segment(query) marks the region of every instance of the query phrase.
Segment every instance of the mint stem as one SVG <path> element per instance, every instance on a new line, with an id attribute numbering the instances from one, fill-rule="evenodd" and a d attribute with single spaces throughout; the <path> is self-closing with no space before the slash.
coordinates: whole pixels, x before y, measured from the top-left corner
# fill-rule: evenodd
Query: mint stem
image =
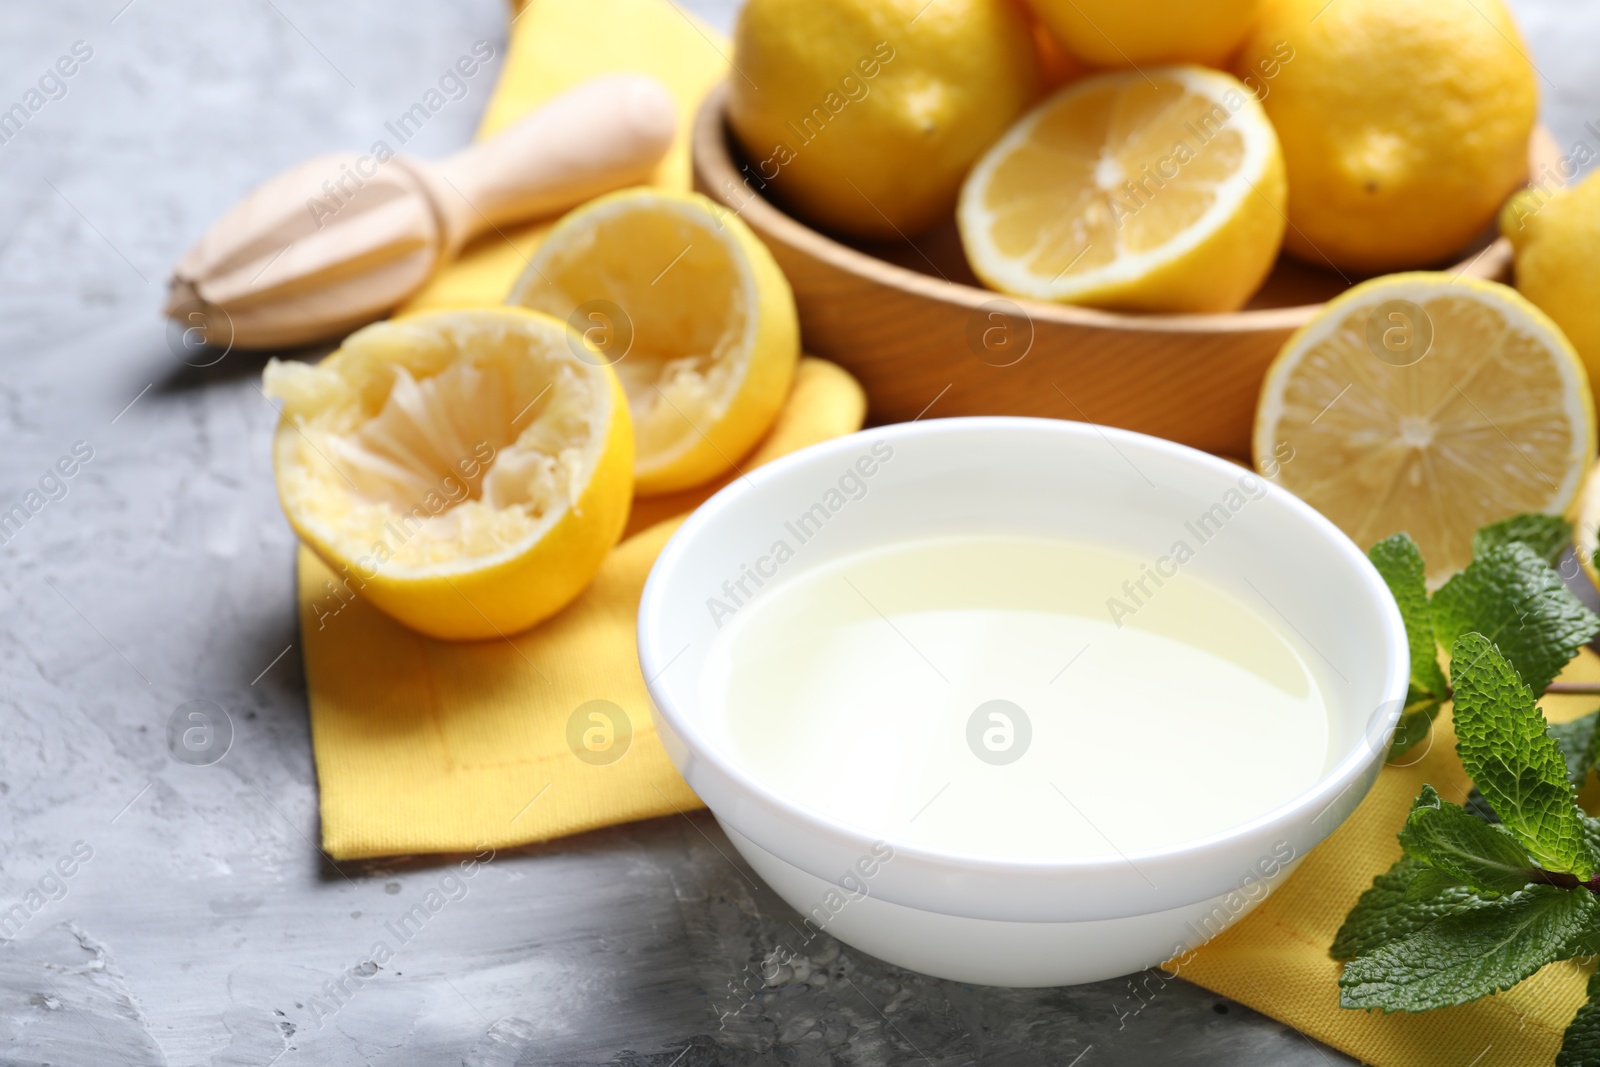
<path id="1" fill-rule="evenodd" d="M 1587 880 L 1581 880 L 1574 874 L 1563 872 L 1554 872 L 1541 869 L 1528 870 L 1531 882 L 1542 884 L 1546 884 L 1566 889 L 1584 888 L 1600 896 L 1600 873 Z"/>

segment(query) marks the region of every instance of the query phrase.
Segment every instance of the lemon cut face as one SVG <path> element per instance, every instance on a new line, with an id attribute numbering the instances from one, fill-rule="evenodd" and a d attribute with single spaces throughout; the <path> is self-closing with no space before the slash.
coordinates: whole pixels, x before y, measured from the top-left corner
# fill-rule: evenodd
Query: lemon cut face
<path id="1" fill-rule="evenodd" d="M 791 289 L 770 253 L 743 221 L 699 195 L 636 188 L 604 196 L 568 214 L 546 237 L 508 300 L 566 320 L 593 350 L 582 358 L 613 367 L 627 395 L 636 435 L 635 486 L 639 495 L 658 495 L 698 486 L 730 472 L 768 430 L 787 396 L 799 355 L 798 318 Z"/>
<path id="2" fill-rule="evenodd" d="M 631 499 L 632 432 L 623 393 L 608 368 L 577 358 L 567 326 L 548 317 L 512 308 L 427 313 L 370 326 L 349 336 L 340 349 L 315 366 L 272 360 L 265 373 L 265 392 L 285 402 L 273 446 L 280 502 L 297 533 L 355 592 L 413 629 L 447 639 L 489 638 L 522 630 L 558 611 L 586 585 L 622 532 Z"/>
<path id="3" fill-rule="evenodd" d="M 1437 273 L 1410 273 L 1374 279 L 1340 296 L 1289 340 L 1265 377 L 1252 443 L 1258 468 L 1314 506 L 1365 549 L 1396 532 L 1407 532 L 1419 544 L 1434 586 L 1472 561 L 1471 535 L 1483 525 L 1524 511 L 1564 515 L 1572 504 L 1595 453 L 1595 419 L 1587 376 L 1570 343 L 1544 314 L 1507 286 Z"/>
<path id="4" fill-rule="evenodd" d="M 975 165 L 962 190 L 957 217 L 964 249 L 975 273 L 990 286 L 1013 295 L 1111 308 L 1172 312 L 1235 311 L 1257 289 L 1276 259 L 1286 223 L 1284 166 L 1277 137 L 1252 92 L 1230 75 L 1192 65 L 1098 75 L 1069 85 L 1025 116 Z"/>

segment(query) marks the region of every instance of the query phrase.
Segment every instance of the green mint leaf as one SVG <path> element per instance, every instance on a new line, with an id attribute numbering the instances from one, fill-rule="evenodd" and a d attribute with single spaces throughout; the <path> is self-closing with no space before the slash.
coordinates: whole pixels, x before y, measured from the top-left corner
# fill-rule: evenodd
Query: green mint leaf
<path id="1" fill-rule="evenodd" d="M 1478 906 L 1484 902 L 1464 886 L 1442 889 L 1433 896 L 1421 899 L 1408 899 L 1408 889 L 1417 877 L 1430 869 L 1419 860 L 1406 855 L 1385 872 L 1377 875 L 1347 916 L 1329 950 L 1333 959 L 1344 960 L 1368 953 L 1388 942 L 1409 937 L 1444 915 Z"/>
<path id="2" fill-rule="evenodd" d="M 1545 560 L 1524 544 L 1516 542 L 1493 547 L 1452 578 L 1433 596 L 1432 607 L 1438 639 L 1450 645 L 1465 633 L 1477 632 L 1493 643 L 1534 693 L 1541 694 L 1577 651 L 1600 630 L 1600 619 L 1583 607 Z"/>
<path id="3" fill-rule="evenodd" d="M 1405 851 L 1457 883 L 1465 884 L 1480 893 L 1501 894 L 1516 892 L 1536 879 L 1537 873 L 1527 851 L 1507 831 L 1478 819 L 1458 805 L 1442 801 L 1432 786 L 1425 785 L 1398 837 Z M 1425 897 L 1430 894 L 1414 880 L 1408 888 L 1408 896 Z M 1449 885 L 1431 881 L 1434 892 Z"/>
<path id="4" fill-rule="evenodd" d="M 1410 680 L 1405 708 L 1391 742 L 1389 758 L 1397 757 L 1428 736 L 1432 723 L 1448 693 L 1447 682 L 1439 665 L 1434 623 L 1426 586 L 1424 561 L 1415 542 L 1406 533 L 1398 533 L 1376 544 L 1369 552 L 1369 558 L 1385 582 L 1397 604 L 1407 633 L 1410 663 Z"/>
<path id="5" fill-rule="evenodd" d="M 1455 888 L 1463 888 L 1459 880 L 1444 871 L 1428 867 L 1424 867 L 1411 879 L 1406 888 L 1406 900 L 1412 902 L 1426 901 L 1438 897 L 1446 891 Z"/>
<path id="6" fill-rule="evenodd" d="M 1556 1067 L 1600 1067 L 1600 971 L 1590 977 L 1587 989 L 1588 1001 L 1580 1007 L 1565 1033 L 1562 1044 L 1555 1061 Z"/>
<path id="7" fill-rule="evenodd" d="M 1483 635 L 1470 632 L 1453 643 L 1451 668 L 1454 679 L 1454 714 L 1458 754 L 1485 800 L 1499 816 L 1503 824 L 1545 869 L 1589 878 L 1594 866 L 1563 756 L 1529 690 L 1503 656 Z"/>
<path id="8" fill-rule="evenodd" d="M 1341 1007 L 1413 1012 L 1466 1003 L 1511 987 L 1554 960 L 1566 958 L 1600 906 L 1591 892 L 1537 884 L 1502 898 L 1442 916 L 1408 937 L 1388 942 L 1347 962 L 1340 978 Z"/>
<path id="9" fill-rule="evenodd" d="M 1406 533 L 1399 533 L 1375 544 L 1368 555 L 1396 601 L 1406 630 L 1410 655 L 1411 683 L 1421 697 L 1443 698 L 1448 691 L 1443 673 L 1439 666 L 1434 624 L 1425 582 L 1425 567 L 1421 553 L 1414 541 Z"/>
<path id="10" fill-rule="evenodd" d="M 1563 517 L 1534 513 L 1522 513 L 1480 528 L 1473 536 L 1473 557 L 1485 555 L 1494 548 L 1511 543 L 1523 543 L 1553 566 L 1572 542 L 1572 526 Z"/>
<path id="11" fill-rule="evenodd" d="M 1582 788 L 1600 755 L 1600 710 L 1566 723 L 1549 724 L 1548 730 L 1557 743 L 1567 763 L 1569 778 L 1575 788 Z"/>

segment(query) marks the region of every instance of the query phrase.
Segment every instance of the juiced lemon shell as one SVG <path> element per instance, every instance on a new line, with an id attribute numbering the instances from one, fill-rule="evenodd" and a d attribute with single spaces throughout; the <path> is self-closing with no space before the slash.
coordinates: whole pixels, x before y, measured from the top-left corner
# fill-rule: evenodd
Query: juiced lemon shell
<path id="1" fill-rule="evenodd" d="M 364 598 L 414 630 L 445 639 L 489 638 L 522 630 L 556 613 L 585 587 L 623 531 L 631 499 L 632 429 L 623 392 L 611 370 L 585 358 L 582 340 L 549 316 L 509 308 L 430 312 L 366 327 L 316 366 L 272 360 L 265 375 L 267 392 L 285 401 L 273 448 L 279 499 L 297 535 L 336 573 L 344 594 Z"/>
<path id="2" fill-rule="evenodd" d="M 509 298 L 510 303 L 546 311 L 583 329 L 598 346 L 595 360 L 612 365 L 626 392 L 636 433 L 635 491 L 645 497 L 698 486 L 731 472 L 768 430 L 787 396 L 799 355 L 798 319 L 791 288 L 769 251 L 738 216 L 700 195 L 639 188 L 602 196 L 565 216 L 544 240 Z"/>

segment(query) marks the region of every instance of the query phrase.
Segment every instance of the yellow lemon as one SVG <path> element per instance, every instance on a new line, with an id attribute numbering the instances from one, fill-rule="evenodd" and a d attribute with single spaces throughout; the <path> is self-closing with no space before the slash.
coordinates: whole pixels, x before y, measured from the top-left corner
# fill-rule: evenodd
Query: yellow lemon
<path id="1" fill-rule="evenodd" d="M 963 177 L 974 160 L 1038 94 L 1039 72 L 1029 20 L 1010 0 L 748 0 L 736 23 L 728 118 L 749 162 L 744 170 L 749 191 L 773 197 L 813 223 L 851 235 L 898 240 L 948 219 Z"/>
<path id="2" fill-rule="evenodd" d="M 1560 325 L 1585 362 L 1591 382 L 1600 381 L 1600 304 L 1596 292 L 1596 279 L 1600 274 L 1600 181 L 1592 174 L 1578 185 L 1565 191 L 1547 184 L 1518 194 L 1506 206 L 1501 217 L 1501 228 L 1514 247 L 1516 287 Z"/>
<path id="3" fill-rule="evenodd" d="M 1523 511 L 1564 514 L 1572 503 L 1596 450 L 1595 416 L 1587 376 L 1561 329 L 1514 290 L 1500 284 L 1418 271 L 1373 279 L 1342 294 L 1291 337 L 1266 374 L 1254 428 L 1253 448 L 1258 469 L 1321 511 L 1364 549 L 1396 532 L 1408 532 L 1419 545 L 1435 585 L 1470 562 L 1472 534 L 1483 525 Z"/>
<path id="4" fill-rule="evenodd" d="M 1239 308 L 1259 286 L 1275 260 L 1284 233 L 1286 186 L 1277 138 L 1254 95 L 1229 74 L 1193 65 L 1093 75 L 1065 88 L 1026 115 L 982 157 L 963 185 L 957 217 L 964 249 L 976 275 L 996 290 L 1039 299 L 1148 311 L 1225 311 Z"/>
<path id="5" fill-rule="evenodd" d="M 509 302 L 550 313 L 569 322 L 583 337 L 591 360 L 613 366 L 627 394 L 636 436 L 635 491 L 642 496 L 669 493 L 703 484 L 732 471 L 767 431 L 785 400 L 799 356 L 798 320 L 792 291 L 769 251 L 742 220 L 701 195 L 640 188 L 605 195 L 569 213 L 549 233 L 512 291 Z"/>
<path id="6" fill-rule="evenodd" d="M 1486 226 L 1526 174 L 1528 141 L 1537 113 L 1536 81 L 1515 24 L 1498 0 L 1271 0 L 1238 58 L 1239 69 L 1260 79 L 1264 106 L 1282 141 L 1291 191 L 1286 249 L 1308 262 L 1359 271 L 1381 271 L 1435 264 L 1458 251 Z"/>
<path id="7" fill-rule="evenodd" d="M 1233 55 L 1258 16 L 1262 0 L 1028 0 L 1040 19 L 1071 53 L 1098 67 L 1117 67 L 1189 62 L 1220 66 Z"/>
<path id="8" fill-rule="evenodd" d="M 265 392 L 285 402 L 274 440 L 274 465 L 281 504 L 298 537 L 335 571 L 344 593 L 367 600 L 414 630 L 445 639 L 486 639 L 522 630 L 554 614 L 585 588 L 624 529 L 631 500 L 632 429 L 623 392 L 611 370 L 573 354 L 579 343 L 564 324 L 547 316 L 507 308 L 429 312 L 373 325 L 351 334 L 337 351 L 316 365 L 270 360 L 265 372 Z"/>
<path id="9" fill-rule="evenodd" d="M 1573 527 L 1573 538 L 1577 558 L 1582 569 L 1596 586 L 1600 586 L 1600 568 L 1595 567 L 1594 556 L 1600 548 L 1600 464 L 1592 467 L 1578 496 L 1567 516 Z"/>

